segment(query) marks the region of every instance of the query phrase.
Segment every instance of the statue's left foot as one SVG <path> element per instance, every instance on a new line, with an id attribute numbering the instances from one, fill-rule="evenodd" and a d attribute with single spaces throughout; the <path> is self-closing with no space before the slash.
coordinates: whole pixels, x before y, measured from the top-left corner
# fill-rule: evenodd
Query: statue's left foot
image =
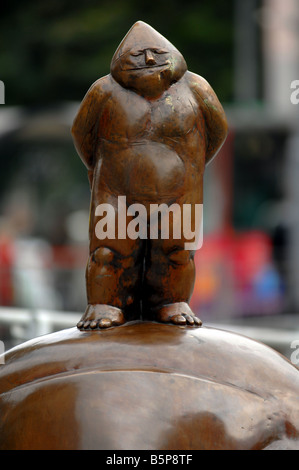
<path id="1" fill-rule="evenodd" d="M 156 311 L 155 319 L 160 322 L 165 323 L 172 323 L 178 325 L 188 325 L 198 327 L 202 326 L 202 322 L 192 311 L 188 304 L 184 302 L 170 304 L 162 307 Z"/>
<path id="2" fill-rule="evenodd" d="M 122 310 L 116 307 L 108 305 L 96 304 L 98 305 L 88 305 L 85 313 L 78 324 L 77 323 L 77 328 L 81 330 L 98 330 L 121 325 L 125 323 L 125 318 Z"/>

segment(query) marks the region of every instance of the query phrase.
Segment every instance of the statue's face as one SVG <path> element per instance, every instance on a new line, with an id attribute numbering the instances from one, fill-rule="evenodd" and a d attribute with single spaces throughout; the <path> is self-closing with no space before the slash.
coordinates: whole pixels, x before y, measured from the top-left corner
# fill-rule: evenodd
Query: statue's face
<path id="1" fill-rule="evenodd" d="M 169 56 L 170 58 L 170 53 L 164 48 L 149 47 L 144 49 L 137 48 L 126 52 L 122 59 L 123 66 L 123 70 L 130 71 L 134 71 L 145 70 L 145 74 L 149 69 L 155 68 L 159 68 L 160 69 L 169 67 L 170 63 Z"/>
<path id="2" fill-rule="evenodd" d="M 114 79 L 123 87 L 131 89 L 140 94 L 147 97 L 153 97 L 161 95 L 172 83 L 180 79 L 186 71 L 187 67 L 184 59 L 177 49 L 162 36 L 149 26 L 142 22 L 137 22 L 131 29 L 120 45 L 113 57 L 111 65 L 111 73 Z"/>

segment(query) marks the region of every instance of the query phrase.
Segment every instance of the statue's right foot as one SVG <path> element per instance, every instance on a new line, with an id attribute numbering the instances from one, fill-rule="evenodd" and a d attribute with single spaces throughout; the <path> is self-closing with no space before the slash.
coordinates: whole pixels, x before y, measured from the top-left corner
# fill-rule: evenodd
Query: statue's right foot
<path id="1" fill-rule="evenodd" d="M 93 305 L 89 304 L 86 309 L 85 313 L 77 325 L 77 328 L 81 330 L 99 330 L 107 328 L 114 326 L 118 326 L 125 323 L 125 318 L 122 310 L 118 308 L 109 305 L 99 304 Z"/>
<path id="2" fill-rule="evenodd" d="M 177 303 L 169 304 L 161 307 L 155 311 L 155 317 L 156 321 L 164 323 L 172 323 L 176 325 L 187 326 L 187 325 L 197 327 L 202 327 L 202 321 L 194 314 L 189 305 L 185 302 L 179 302 Z"/>

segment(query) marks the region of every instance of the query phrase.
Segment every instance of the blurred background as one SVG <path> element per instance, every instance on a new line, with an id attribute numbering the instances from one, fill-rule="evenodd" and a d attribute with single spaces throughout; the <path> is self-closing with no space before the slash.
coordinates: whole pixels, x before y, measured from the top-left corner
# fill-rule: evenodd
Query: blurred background
<path id="1" fill-rule="evenodd" d="M 299 338 L 299 106 L 291 103 L 292 83 L 299 78 L 299 0 L 161 0 L 157 2 L 142 0 L 50 0 L 11 0 L 1 6 L 0 29 L 0 80 L 5 84 L 5 104 L 0 105 L 0 337 L 7 348 L 36 336 L 75 325 L 86 307 L 85 272 L 88 250 L 88 217 L 90 193 L 86 170 L 76 153 L 71 139 L 70 128 L 80 103 L 91 84 L 100 77 L 109 73 L 110 61 L 118 44 L 135 21 L 142 20 L 150 24 L 174 44 L 183 54 L 190 70 L 205 77 L 215 90 L 226 111 L 230 127 L 230 134 L 220 154 L 207 168 L 205 182 L 204 217 L 204 247 L 196 254 L 197 276 L 191 305 L 205 324 L 234 330 L 265 342 L 290 358 L 294 342 Z"/>

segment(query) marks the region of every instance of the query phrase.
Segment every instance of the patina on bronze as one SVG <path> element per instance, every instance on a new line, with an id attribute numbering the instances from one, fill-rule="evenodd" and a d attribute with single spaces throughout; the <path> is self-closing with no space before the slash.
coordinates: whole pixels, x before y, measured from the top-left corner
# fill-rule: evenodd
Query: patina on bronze
<path id="1" fill-rule="evenodd" d="M 183 232 L 180 239 L 172 237 L 175 218 L 171 219 L 168 239 L 142 239 L 132 240 L 129 236 L 100 240 L 96 235 L 96 207 L 109 203 L 117 213 L 119 196 L 125 196 L 127 205 L 141 204 L 149 209 L 150 203 L 194 207 L 203 202 L 203 177 L 205 167 L 222 147 L 227 134 L 227 122 L 223 109 L 210 85 L 201 77 L 188 71 L 186 63 L 180 52 L 166 39 L 146 23 L 138 20 L 129 31 L 114 54 L 111 64 L 111 73 L 95 82 L 86 95 L 73 124 L 72 133 L 77 151 L 87 168 L 92 191 L 90 215 L 90 254 L 86 274 L 88 307 L 78 325 L 79 329 L 97 329 L 120 325 L 130 320 L 143 319 L 186 325 L 200 326 L 201 322 L 191 310 L 189 303 L 193 291 L 195 275 L 194 258 L 195 250 L 185 250 L 186 239 Z"/>

